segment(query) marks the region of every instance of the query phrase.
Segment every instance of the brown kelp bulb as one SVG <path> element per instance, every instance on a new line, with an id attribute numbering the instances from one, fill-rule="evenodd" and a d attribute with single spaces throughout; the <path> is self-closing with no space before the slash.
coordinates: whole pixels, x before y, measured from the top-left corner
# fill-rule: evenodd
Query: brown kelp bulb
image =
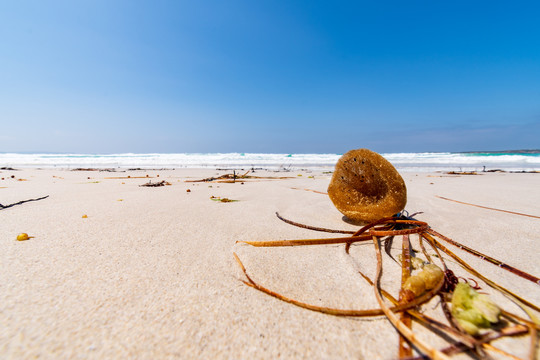
<path id="1" fill-rule="evenodd" d="M 340 212 L 350 219 L 365 223 L 375 221 L 385 217 L 393 216 L 403 210 L 406 204 L 407 198 L 405 182 L 390 162 L 380 155 L 367 149 L 350 150 L 338 160 L 328 190 L 329 197 Z"/>

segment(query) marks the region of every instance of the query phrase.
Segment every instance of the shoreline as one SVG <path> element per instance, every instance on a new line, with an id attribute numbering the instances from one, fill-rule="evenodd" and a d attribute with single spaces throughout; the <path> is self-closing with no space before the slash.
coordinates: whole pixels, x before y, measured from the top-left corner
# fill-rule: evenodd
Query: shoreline
<path id="1" fill-rule="evenodd" d="M 262 171 L 276 173 L 305 172 L 316 172 L 328 174 L 333 172 L 335 166 L 304 166 L 284 168 L 282 167 L 256 166 L 218 166 L 196 167 L 109 167 L 105 166 L 81 167 L 47 167 L 25 166 L 14 167 L 8 166 L 0 167 L 0 171 L 17 171 L 21 170 L 30 171 L 34 170 L 41 171 L 66 171 L 81 172 L 85 171 L 94 172 L 116 172 L 120 173 L 134 171 L 192 171 L 225 171 L 232 172 L 236 171 L 240 172 L 244 171 Z M 461 166 L 429 167 L 401 167 L 397 166 L 396 169 L 400 174 L 427 174 L 431 173 L 442 174 L 469 175 L 480 175 L 490 173 L 540 173 L 540 168 L 532 167 L 528 168 L 516 167 L 496 167 L 492 168 L 473 166 L 465 167 Z"/>
<path id="2" fill-rule="evenodd" d="M 182 153 L 174 154 L 84 154 L 20 154 L 0 153 L 0 163 L 2 167 L 23 168 L 67 169 L 80 168 L 98 168 L 121 169 L 137 168 L 148 169 L 214 169 L 218 168 L 243 169 L 256 168 L 276 171 L 325 170 L 332 170 L 341 155 L 337 154 L 274 154 L 252 153 L 219 153 L 197 154 Z M 467 153 L 391 153 L 381 154 L 401 172 L 465 171 L 497 170 L 518 171 L 540 171 L 540 154 L 529 150 L 521 150 L 516 153 L 503 152 Z"/>

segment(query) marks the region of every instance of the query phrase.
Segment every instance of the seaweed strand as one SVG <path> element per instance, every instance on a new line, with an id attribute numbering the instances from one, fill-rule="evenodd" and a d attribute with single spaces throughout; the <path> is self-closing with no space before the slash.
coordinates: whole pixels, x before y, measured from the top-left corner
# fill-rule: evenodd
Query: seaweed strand
<path id="1" fill-rule="evenodd" d="M 23 200 L 16 203 L 13 203 L 8 205 L 4 205 L 0 204 L 0 210 L 2 210 L 8 208 L 28 202 L 41 200 L 49 197 L 49 195 L 47 195 L 42 197 L 33 199 Z"/>

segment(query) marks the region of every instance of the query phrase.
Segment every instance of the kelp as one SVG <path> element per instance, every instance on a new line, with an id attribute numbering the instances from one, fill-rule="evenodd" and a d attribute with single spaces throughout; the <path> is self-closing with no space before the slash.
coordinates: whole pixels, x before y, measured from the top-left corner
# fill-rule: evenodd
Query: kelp
<path id="1" fill-rule="evenodd" d="M 292 177 L 266 177 L 252 176 L 247 174 L 253 170 L 249 170 L 243 174 L 238 174 L 234 170 L 232 174 L 230 173 L 226 174 L 216 177 L 211 177 L 195 180 L 184 180 L 189 183 L 204 182 L 228 183 L 234 183 L 238 180 L 242 181 L 247 180 L 259 180 L 263 179 L 267 180 L 288 179 L 292 179 Z"/>
<path id="2" fill-rule="evenodd" d="M 47 196 L 39 197 L 39 198 L 23 200 L 18 202 L 6 205 L 4 205 L 0 204 L 0 210 L 1 210 L 12 207 L 14 206 L 23 204 L 29 202 L 37 201 L 45 199 L 49 197 L 49 195 L 45 195 Z"/>
<path id="3" fill-rule="evenodd" d="M 517 215 L 529 217 L 536 218 L 540 219 L 540 216 L 533 215 L 517 212 L 489 207 L 476 204 L 469 203 L 452 199 L 436 195 L 437 198 L 453 202 L 471 206 L 490 210 L 502 212 Z"/>
<path id="4" fill-rule="evenodd" d="M 336 316 L 364 317 L 384 315 L 400 333 L 399 358 L 412 358 L 413 354 L 411 346 L 422 354 L 420 358 L 449 359 L 452 355 L 465 352 L 481 358 L 487 357 L 489 352 L 507 354 L 493 345 L 494 341 L 501 338 L 521 335 L 530 335 L 530 359 L 536 358 L 537 345 L 540 322 L 536 317 L 535 312 L 540 312 L 540 307 L 489 279 L 444 246 L 440 241 L 446 241 L 489 262 L 518 276 L 538 284 L 539 278 L 472 249 L 464 246 L 432 229 L 427 223 L 403 215 L 379 220 L 366 225 L 355 232 L 315 227 L 288 220 L 276 213 L 279 219 L 289 224 L 311 230 L 346 234 L 347 236 L 333 238 L 268 241 L 238 241 L 237 243 L 261 247 L 320 245 L 327 244 L 344 244 L 345 253 L 350 256 L 349 251 L 351 244 L 362 242 L 373 242 L 377 256 L 377 266 L 375 279 L 371 279 L 358 270 L 359 275 L 373 287 L 379 308 L 371 309 L 340 309 L 314 305 L 298 301 L 263 286 L 252 278 L 236 253 L 233 254 L 247 280 L 241 280 L 244 284 L 281 300 L 306 309 Z M 461 289 L 470 280 L 473 289 L 477 284 L 476 280 L 458 279 L 446 263 L 442 254 L 448 256 L 473 276 L 481 280 L 491 288 L 504 294 L 525 311 L 530 319 L 525 319 L 503 308 L 495 311 L 495 304 L 487 300 L 483 295 L 475 301 L 474 308 L 477 313 L 463 314 L 464 307 L 460 312 L 457 305 L 451 303 L 456 286 Z M 380 281 L 383 269 L 381 242 L 384 237 L 403 236 L 401 260 L 402 273 L 400 299 L 394 299 L 388 291 L 382 288 Z M 413 248 L 409 237 L 417 233 L 419 246 L 428 263 L 432 263 L 435 256 L 441 263 L 444 270 L 426 265 L 415 274 L 411 273 Z M 412 326 L 413 321 L 422 325 L 448 342 L 450 345 L 438 350 L 418 337 Z M 418 306 L 432 300 L 437 295 L 440 299 L 440 306 L 447 320 L 447 324 L 429 317 L 418 310 Z M 472 331 L 463 327 L 469 324 L 462 322 L 467 315 L 478 317 L 478 314 L 486 314 L 477 320 L 481 331 Z M 431 255 L 426 251 L 425 241 L 435 253 Z M 424 285 L 411 285 L 412 282 L 417 282 L 420 277 Z M 386 304 L 384 298 L 391 302 L 390 306 Z M 471 297 L 477 299 L 478 294 Z"/>
<path id="5" fill-rule="evenodd" d="M 214 201 L 219 202 L 225 203 L 236 202 L 240 200 L 235 200 L 227 198 L 224 198 L 212 196 L 209 198 Z"/>
<path id="6" fill-rule="evenodd" d="M 171 185 L 172 184 L 164 180 L 163 180 L 159 182 L 156 182 L 152 183 L 152 181 L 150 181 L 147 183 L 138 186 L 143 187 L 159 187 Z"/>

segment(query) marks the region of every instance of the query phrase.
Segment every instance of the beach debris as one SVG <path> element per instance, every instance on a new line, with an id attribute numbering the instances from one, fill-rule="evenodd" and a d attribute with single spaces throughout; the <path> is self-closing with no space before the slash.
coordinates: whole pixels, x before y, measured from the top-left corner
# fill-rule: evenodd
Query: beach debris
<path id="1" fill-rule="evenodd" d="M 445 174 L 454 175 L 481 175 L 474 171 L 448 171 L 450 172 L 445 172 Z"/>
<path id="2" fill-rule="evenodd" d="M 533 215 L 516 212 L 505 210 L 494 208 L 484 206 L 465 202 L 460 201 L 436 195 L 434 196 L 437 197 L 437 198 L 462 204 L 481 208 L 491 210 L 503 212 L 511 214 L 529 217 L 536 218 L 540 219 L 540 216 Z"/>
<path id="3" fill-rule="evenodd" d="M 31 239 L 29 238 L 34 238 L 34 236 L 30 236 L 26 233 L 20 233 L 19 235 L 18 233 L 16 240 L 19 241 L 23 241 Z"/>
<path id="4" fill-rule="evenodd" d="M 412 268 L 412 269 L 419 270 L 423 268 L 426 264 L 427 263 L 423 260 L 417 257 L 411 257 L 409 261 Z M 397 258 L 401 263 L 403 260 L 403 255 L 401 254 L 399 254 Z"/>
<path id="5" fill-rule="evenodd" d="M 224 203 L 235 202 L 240 201 L 238 200 L 233 200 L 228 198 L 224 198 L 212 196 L 210 198 L 211 200 Z"/>
<path id="6" fill-rule="evenodd" d="M 172 184 L 164 180 L 160 181 L 161 182 L 152 183 L 151 179 L 149 182 L 138 186 L 145 187 L 158 187 L 171 185 Z"/>
<path id="7" fill-rule="evenodd" d="M 337 162 L 328 190 L 328 194 L 335 207 L 348 218 L 355 221 L 366 223 L 397 214 L 404 209 L 407 199 L 406 187 L 402 178 L 392 164 L 380 155 L 367 149 L 357 149 L 345 153 Z"/>
<path id="8" fill-rule="evenodd" d="M 205 182 L 228 183 L 236 183 L 236 180 L 241 180 L 252 179 L 259 180 L 263 179 L 268 180 L 287 179 L 291 179 L 293 177 L 263 177 L 246 175 L 253 170 L 249 170 L 243 174 L 236 174 L 235 170 L 232 174 L 226 174 L 216 177 L 212 177 L 196 180 L 187 180 L 184 182 Z"/>
<path id="9" fill-rule="evenodd" d="M 345 237 L 316 239 L 265 241 L 240 241 L 236 242 L 258 247 L 297 246 L 332 244 L 345 244 L 345 253 L 350 256 L 349 250 L 352 243 L 371 241 L 375 244 L 377 259 L 377 273 L 373 281 L 358 269 L 354 269 L 373 287 L 380 309 L 338 309 L 309 304 L 287 297 L 273 290 L 265 288 L 250 277 L 238 256 L 233 254 L 247 280 L 242 280 L 245 284 L 267 294 L 300 307 L 315 311 L 338 316 L 352 316 L 357 317 L 386 315 L 402 336 L 423 353 L 433 358 L 448 359 L 448 355 L 468 351 L 481 357 L 478 352 L 483 352 L 495 349 L 491 342 L 499 338 L 521 334 L 531 334 L 531 354 L 536 350 L 536 334 L 540 329 L 540 322 L 533 316 L 530 321 L 505 310 L 496 311 L 492 302 L 479 294 L 472 293 L 476 313 L 467 312 L 457 317 L 450 315 L 459 324 L 466 320 L 478 328 L 490 329 L 485 320 L 492 324 L 497 323 L 496 318 L 503 316 L 511 321 L 490 330 L 488 336 L 480 338 L 471 338 L 471 333 L 477 333 L 469 323 L 462 323 L 461 328 L 454 328 L 417 311 L 416 307 L 429 301 L 440 294 L 441 307 L 445 308 L 456 290 L 463 287 L 440 255 L 435 256 L 442 264 L 445 271 L 430 261 L 431 257 L 422 243 L 427 242 L 437 253 L 441 252 L 446 254 L 472 275 L 480 279 L 490 287 L 502 293 L 517 303 L 528 312 L 533 311 L 540 312 L 539 306 L 503 287 L 481 274 L 444 246 L 437 238 L 444 241 L 451 240 L 431 229 L 428 224 L 405 216 L 385 218 L 369 224 L 350 235 L 351 231 L 337 230 L 313 227 L 288 220 L 275 213 L 279 218 L 290 224 L 313 230 L 349 234 Z M 380 249 L 380 242 L 383 237 L 403 236 L 403 241 L 413 234 L 418 234 L 418 242 L 426 261 L 422 270 L 405 281 L 401 292 L 411 291 L 399 300 L 392 297 L 389 291 L 381 289 L 382 257 Z M 405 312 L 417 321 L 446 334 L 451 337 L 451 346 L 440 350 L 436 349 L 418 338 L 407 324 L 395 314 Z M 505 264 L 504 268 L 515 274 L 540 285 L 539 278 Z M 468 304 L 467 300 L 460 300 L 458 295 L 454 312 L 463 313 L 458 310 L 462 303 Z M 386 306 L 383 296 L 393 303 L 392 307 Z M 453 241 L 451 244 L 461 247 L 459 243 Z M 408 256 L 403 252 L 402 257 Z"/>
<path id="10" fill-rule="evenodd" d="M 408 277 L 402 286 L 400 297 L 407 299 L 412 299 L 423 294 L 426 290 L 430 290 L 436 287 L 436 286 L 444 277 L 444 273 L 441 268 L 434 264 L 424 264 L 422 270 L 418 274 L 414 275 Z M 423 261 L 417 258 L 417 259 L 423 262 Z"/>
<path id="11" fill-rule="evenodd" d="M 481 329 L 491 328 L 493 324 L 498 323 L 501 312 L 500 308 L 485 294 L 480 294 L 467 283 L 458 283 L 452 295 L 452 314 L 462 328 L 471 335 L 477 335 Z"/>
<path id="12" fill-rule="evenodd" d="M 38 198 L 25 200 L 19 201 L 19 202 L 7 205 L 4 205 L 0 204 L 0 210 L 1 210 L 18 205 L 28 202 L 35 201 L 37 201 L 48 198 L 49 196 L 49 195 Z"/>
<path id="13" fill-rule="evenodd" d="M 129 176 L 112 177 L 104 177 L 104 179 L 134 179 L 149 178 L 153 178 L 148 175 L 144 176 L 135 176 L 127 175 Z"/>
<path id="14" fill-rule="evenodd" d="M 187 189 L 186 192 L 189 193 L 192 191 L 189 189 Z"/>
<path id="15" fill-rule="evenodd" d="M 71 171 L 91 171 L 108 172 L 117 172 L 117 169 L 111 168 L 74 168 L 75 169 L 71 169 Z M 122 172 L 121 170 L 120 172 Z"/>
<path id="16" fill-rule="evenodd" d="M 236 174 L 236 173 L 235 169 L 232 174 L 225 174 L 218 177 L 211 177 L 198 180 L 187 180 L 184 182 L 216 182 L 233 183 L 238 179 L 257 178 L 255 177 L 250 176 L 246 175 L 252 170 L 249 170 L 243 174 Z"/>
<path id="17" fill-rule="evenodd" d="M 311 189 L 305 189 L 293 187 L 289 188 L 295 190 L 301 190 L 308 191 L 324 195 L 328 195 L 328 193 L 315 190 Z"/>
<path id="18" fill-rule="evenodd" d="M 348 235 L 333 238 L 266 241 L 237 241 L 237 244 L 245 244 L 257 247 L 268 247 L 343 244 L 345 254 L 356 264 L 349 251 L 353 243 L 372 242 L 377 256 L 376 274 L 373 279 L 367 276 L 355 265 L 355 271 L 373 287 L 379 308 L 367 309 L 339 309 L 310 304 L 288 297 L 265 287 L 251 277 L 237 254 L 233 252 L 234 257 L 245 277 L 244 284 L 283 301 L 310 310 L 337 316 L 360 317 L 384 315 L 400 333 L 399 358 L 413 358 L 413 348 L 421 355 L 417 358 L 449 359 L 453 354 L 464 353 L 476 358 L 490 358 L 489 351 L 516 357 L 495 346 L 495 340 L 520 335 L 530 335 L 529 358 L 536 359 L 540 321 L 535 314 L 540 311 L 540 306 L 489 279 L 441 243 L 446 242 L 493 264 L 535 284 L 540 286 L 540 278 L 463 245 L 437 232 L 425 222 L 414 219 L 415 214 L 409 216 L 404 210 L 398 215 L 377 219 L 355 231 L 330 229 L 306 225 L 289 220 L 276 213 L 277 217 L 286 223 L 307 229 Z M 383 256 L 381 241 L 402 237 L 402 252 L 399 258 L 402 271 L 399 300 L 393 297 L 390 290 L 382 288 Z M 477 278 L 490 288 L 502 294 L 520 307 L 529 318 L 524 318 L 495 304 L 487 295 L 478 293 L 474 288 L 478 288 Z M 450 344 L 440 350 L 422 339 L 413 329 L 413 319 Z M 447 324 L 423 313 L 419 306 L 435 298 L 439 299 L 440 316 L 446 318 Z M 460 280 L 449 267 L 449 263 L 456 264 L 475 278 L 468 278 L 474 287 Z M 417 235 L 416 243 L 422 251 L 414 250 L 410 235 Z M 431 255 L 427 250 L 425 243 L 432 249 Z M 392 283 L 386 280 L 384 284 Z"/>
<path id="19" fill-rule="evenodd" d="M 482 172 L 487 172 L 502 173 L 506 173 L 506 171 L 501 169 L 492 169 L 486 170 L 486 166 L 483 166 L 483 168 Z"/>
<path id="20" fill-rule="evenodd" d="M 87 218 L 89 217 L 85 214 L 81 216 L 83 217 L 81 218 Z"/>

